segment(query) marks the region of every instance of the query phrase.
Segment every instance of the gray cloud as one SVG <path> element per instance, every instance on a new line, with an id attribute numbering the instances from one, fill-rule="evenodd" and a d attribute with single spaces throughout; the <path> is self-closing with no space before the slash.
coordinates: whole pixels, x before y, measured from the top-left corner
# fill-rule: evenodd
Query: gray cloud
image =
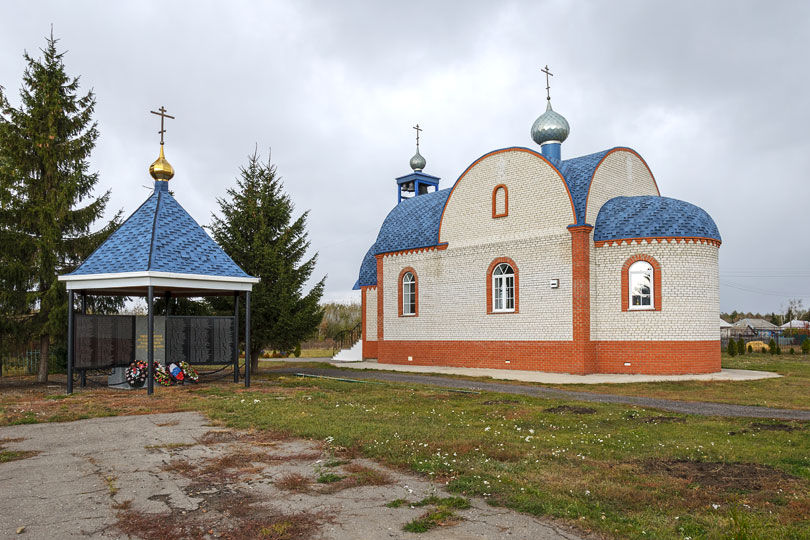
<path id="1" fill-rule="evenodd" d="M 171 189 L 198 222 L 205 224 L 255 145 L 275 162 L 298 211 L 309 210 L 311 248 L 320 254 L 317 277 L 328 273 L 327 298 L 349 300 L 361 258 L 396 199 L 394 178 L 407 172 L 413 149 L 412 124 L 424 126 L 422 151 L 429 171 L 449 187 L 471 162 L 489 150 L 513 145 L 533 147 L 528 128 L 544 106 L 544 79 L 538 68 L 548 63 L 554 72 L 552 96 L 555 109 L 568 117 L 573 133 L 563 147 L 564 158 L 623 144 L 634 148 L 647 159 L 663 194 L 699 204 L 713 215 L 725 240 L 721 252 L 721 309 L 776 311 L 791 297 L 802 297 L 810 304 L 810 245 L 807 235 L 810 106 L 804 96 L 808 77 L 804 58 L 810 47 L 810 6 L 801 3 L 711 2 L 411 2 L 399 4 L 371 2 L 71 2 L 6 3 L 0 27 L 0 82 L 14 100 L 24 66 L 22 50 L 36 53 L 53 22 L 70 74 L 81 74 L 83 89 L 95 88 L 101 136 L 91 163 L 101 174 L 99 189 L 112 189 L 111 210 L 133 211 L 147 195 L 151 182 L 146 170 L 158 153 L 157 122 L 148 111 L 164 104 L 177 118 L 168 125 L 166 153 L 177 171 Z"/>

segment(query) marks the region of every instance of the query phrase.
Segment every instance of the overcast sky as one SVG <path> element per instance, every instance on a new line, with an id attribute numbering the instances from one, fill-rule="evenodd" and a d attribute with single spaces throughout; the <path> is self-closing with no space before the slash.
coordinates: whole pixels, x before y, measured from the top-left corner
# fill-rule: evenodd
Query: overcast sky
<path id="1" fill-rule="evenodd" d="M 509 146 L 537 148 L 529 136 L 530 126 L 545 107 L 545 79 L 540 70 L 547 63 L 552 71 L 552 104 L 571 124 L 571 135 L 562 147 L 563 159 L 622 145 L 636 149 L 650 165 L 662 195 L 693 202 L 713 215 L 724 241 L 720 251 L 721 310 L 779 311 L 793 297 L 810 307 L 810 113 L 807 60 L 810 49 L 810 2 L 654 2 L 650 1 L 404 2 L 200 2 L 72 2 L 4 2 L 0 23 L 0 83 L 16 106 L 24 66 L 23 51 L 39 56 L 52 22 L 69 75 L 81 75 L 81 91 L 95 89 L 100 136 L 90 162 L 100 174 L 99 191 L 112 189 L 108 212 L 132 213 L 152 190 L 147 168 L 157 156 L 159 119 L 148 112 L 163 105 L 178 119 L 167 121 L 166 156 L 177 172 L 170 185 L 178 200 L 200 224 L 206 224 L 255 145 L 266 158 L 269 152 L 299 213 L 309 209 L 309 238 L 319 260 L 314 279 L 328 274 L 325 300 L 359 301 L 359 293 L 351 291 L 363 256 L 396 199 L 395 177 L 408 173 L 417 121 L 423 128 L 421 150 L 427 161 L 426 172 L 442 178 L 440 187 L 450 187 L 469 164 L 488 151 Z"/>

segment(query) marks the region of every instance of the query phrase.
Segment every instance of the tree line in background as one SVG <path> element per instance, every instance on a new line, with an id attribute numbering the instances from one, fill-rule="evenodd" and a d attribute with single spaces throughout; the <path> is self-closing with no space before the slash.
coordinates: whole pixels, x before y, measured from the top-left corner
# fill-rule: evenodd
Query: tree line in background
<path id="1" fill-rule="evenodd" d="M 804 307 L 802 299 L 790 299 L 787 305 L 782 307 L 782 311 L 762 314 L 748 312 L 746 313 L 734 311 L 730 313 L 721 313 L 721 318 L 727 322 L 733 323 L 746 318 L 764 319 L 775 325 L 779 326 L 793 320 L 810 321 L 810 310 Z"/>
<path id="2" fill-rule="evenodd" d="M 39 382 L 47 381 L 49 352 L 52 347 L 65 351 L 68 306 L 65 284 L 57 280 L 57 275 L 71 272 L 121 225 L 121 212 L 92 233 L 90 228 L 103 217 L 111 192 L 93 196 L 99 173 L 90 172 L 89 158 L 99 134 L 93 114 L 96 101 L 92 91 L 79 95 L 79 77 L 68 77 L 56 39 L 50 34 L 40 60 L 23 53 L 27 66 L 23 76 L 20 107 L 14 108 L 0 85 L 0 354 L 32 341 L 40 350 Z M 306 293 L 304 287 L 314 270 L 318 254 L 304 260 L 309 246 L 306 230 L 307 211 L 293 221 L 294 207 L 269 159 L 265 163 L 255 150 L 226 197 L 217 200 L 222 217 L 213 215 L 209 229 L 213 237 L 240 267 L 262 281 L 253 288 L 251 318 L 252 347 L 249 356 L 256 367 L 260 350 L 267 348 L 290 350 L 319 329 L 324 314 L 318 303 L 323 293 L 325 276 Z M 231 301 L 219 298 L 204 302 L 174 298 L 173 313 L 200 314 L 233 313 Z M 115 313 L 123 307 L 125 298 L 89 297 L 89 313 Z M 155 304 L 158 312 L 166 310 L 162 299 Z"/>

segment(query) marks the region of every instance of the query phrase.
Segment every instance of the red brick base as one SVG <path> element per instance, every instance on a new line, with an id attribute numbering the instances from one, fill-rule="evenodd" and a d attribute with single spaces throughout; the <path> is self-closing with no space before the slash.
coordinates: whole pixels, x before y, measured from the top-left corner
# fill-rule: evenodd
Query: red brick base
<path id="1" fill-rule="evenodd" d="M 378 359 L 378 350 L 377 341 L 368 341 L 363 338 L 362 351 L 362 357 L 364 360 L 369 359 Z"/>
<path id="2" fill-rule="evenodd" d="M 364 346 L 369 347 L 373 342 L 379 363 L 527 370 L 563 373 L 584 374 L 594 371 L 587 370 L 572 341 L 546 342 L 512 341 L 501 342 L 489 341 L 387 341 L 365 342 Z M 720 345 L 718 341 L 650 341 L 588 342 L 596 358 L 596 373 L 671 374 L 691 374 L 716 372 L 720 370 Z M 363 357 L 371 357 L 364 348 Z M 623 366 L 626 361 L 631 366 Z"/>

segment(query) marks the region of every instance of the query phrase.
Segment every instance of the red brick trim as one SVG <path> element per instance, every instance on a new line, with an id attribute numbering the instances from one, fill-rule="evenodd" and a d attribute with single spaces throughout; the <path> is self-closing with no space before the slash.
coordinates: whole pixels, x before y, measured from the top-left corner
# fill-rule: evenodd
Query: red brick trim
<path id="1" fill-rule="evenodd" d="M 384 340 L 384 312 L 383 305 L 384 295 L 383 278 L 384 280 L 383 271 L 383 259 L 382 255 L 376 255 L 377 269 L 377 282 L 378 286 L 377 303 L 377 338 L 378 342 Z"/>
<path id="2" fill-rule="evenodd" d="M 661 282 L 661 268 L 659 263 L 651 256 L 643 254 L 638 254 L 629 258 L 624 264 L 621 271 L 621 293 L 622 311 L 661 311 Z M 649 263 L 653 269 L 653 309 L 647 310 L 629 310 L 629 269 L 631 265 L 639 261 L 644 261 Z"/>
<path id="3" fill-rule="evenodd" d="M 624 244 L 630 245 L 634 243 L 639 245 L 643 241 L 650 243 L 697 243 L 717 246 L 719 248 L 722 242 L 713 238 L 703 237 L 671 237 L 641 237 L 624 239 L 608 240 L 602 240 L 594 243 L 594 247 L 617 246 Z"/>
<path id="4" fill-rule="evenodd" d="M 482 156 L 469 165 L 454 184 L 448 197 L 441 214 L 438 235 L 439 242 L 443 239 L 441 234 L 444 216 L 446 209 L 455 190 L 461 181 L 472 168 L 484 159 L 501 153 L 510 152 L 523 152 L 531 154 L 546 162 L 558 176 L 569 197 L 572 213 L 572 219 L 576 222 L 576 211 L 571 193 L 567 183 L 561 172 L 544 156 L 540 153 L 527 148 L 517 147 L 511 147 L 490 152 Z"/>
<path id="5" fill-rule="evenodd" d="M 518 267 L 514 261 L 507 257 L 500 257 L 493 260 L 489 266 L 486 275 L 486 306 L 488 314 L 502 314 L 519 313 L 519 272 Z M 493 302 L 492 275 L 496 266 L 501 263 L 506 263 L 511 266 L 514 272 L 514 311 L 493 311 Z"/>
<path id="6" fill-rule="evenodd" d="M 493 189 L 492 196 L 492 217 L 495 218 L 507 217 L 509 212 L 509 200 L 508 189 L 505 184 L 499 184 Z M 504 210 L 502 213 L 498 213 L 497 206 L 497 195 L 499 189 L 502 189 L 504 193 Z"/>
<path id="7" fill-rule="evenodd" d="M 394 251 L 382 253 L 376 256 L 389 256 L 404 255 L 434 250 L 439 251 L 446 250 L 448 247 L 448 243 L 444 243 L 433 246 L 431 246 Z"/>
<path id="8" fill-rule="evenodd" d="M 712 373 L 720 370 L 720 340 L 704 341 L 613 341 L 593 342 L 596 361 L 592 369 L 588 370 L 575 358 L 575 344 L 571 341 L 386 341 L 378 342 L 377 356 L 379 363 L 407 365 L 425 365 L 524 370 L 579 374 L 594 373 L 615 373 L 660 374 L 672 375 L 680 374 Z M 626 361 L 631 366 L 623 366 Z"/>
<path id="9" fill-rule="evenodd" d="M 406 267 L 401 270 L 398 279 L 398 317 L 417 317 L 419 313 L 419 280 L 416 271 L 411 267 Z M 414 276 L 415 284 L 415 303 L 414 314 L 405 315 L 403 311 L 403 277 L 408 271 Z"/>
<path id="10" fill-rule="evenodd" d="M 573 362 L 580 366 L 582 372 L 588 373 L 595 371 L 595 351 L 591 342 L 590 328 L 591 324 L 590 273 L 590 235 L 593 229 L 592 225 L 568 225 L 571 236 L 572 264 L 572 335 L 574 343 Z"/>

